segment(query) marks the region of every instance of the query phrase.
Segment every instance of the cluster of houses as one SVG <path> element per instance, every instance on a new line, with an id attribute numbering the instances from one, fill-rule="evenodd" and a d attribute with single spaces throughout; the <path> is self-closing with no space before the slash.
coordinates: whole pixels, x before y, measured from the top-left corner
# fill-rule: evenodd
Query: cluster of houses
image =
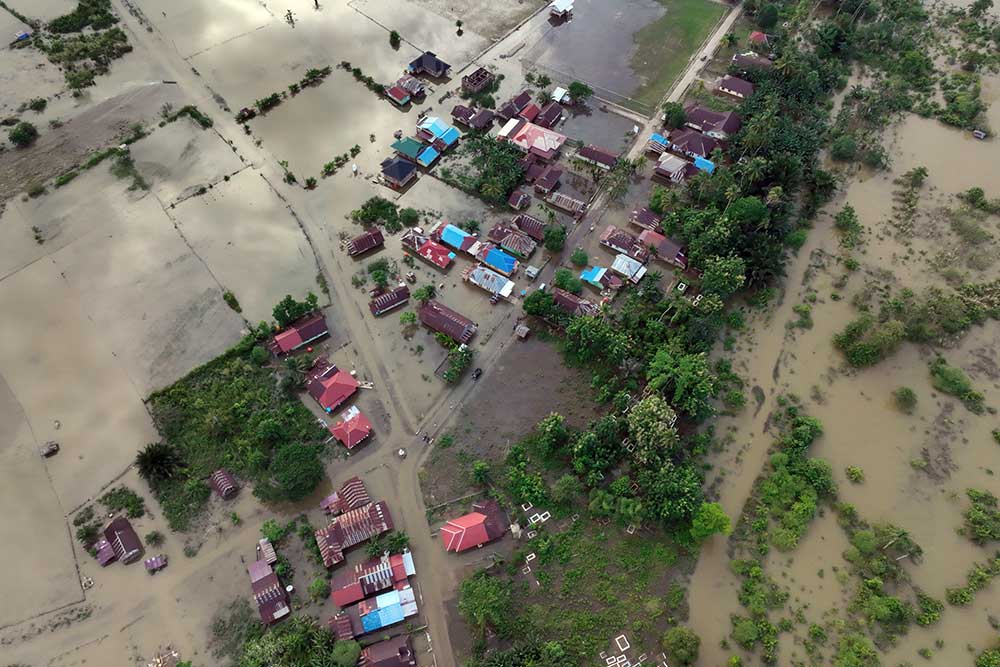
<path id="1" fill-rule="evenodd" d="M 306 374 L 305 387 L 307 392 L 326 413 L 332 414 L 353 397 L 361 386 L 353 373 L 341 369 L 324 357 L 318 356 Z M 275 334 L 269 343 L 269 349 L 276 357 L 285 357 L 303 348 L 311 352 L 310 344 L 328 335 L 329 331 L 325 318 L 321 312 L 315 311 L 300 318 Z M 338 441 L 349 451 L 355 448 L 372 435 L 373 423 L 353 404 L 343 411 L 335 421 L 326 425 L 332 437 Z M 369 250 L 383 243 L 381 232 L 375 229 L 361 235 L 368 240 L 353 239 L 348 248 L 356 242 Z M 406 290 L 407 299 L 410 293 Z"/>
<path id="2" fill-rule="evenodd" d="M 421 116 L 418 120 L 414 137 L 399 137 L 391 146 L 396 155 L 382 162 L 381 167 L 382 179 L 384 183 L 394 190 L 403 190 L 418 176 L 418 167 L 430 168 L 441 154 L 455 146 L 462 135 L 460 131 L 436 116 Z"/>

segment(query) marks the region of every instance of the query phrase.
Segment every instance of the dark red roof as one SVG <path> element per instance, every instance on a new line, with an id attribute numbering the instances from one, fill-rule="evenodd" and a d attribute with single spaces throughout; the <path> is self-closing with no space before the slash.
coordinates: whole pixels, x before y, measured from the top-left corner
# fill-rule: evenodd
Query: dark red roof
<path id="1" fill-rule="evenodd" d="M 324 564 L 328 568 L 343 561 L 346 550 L 370 539 L 393 529 L 394 525 L 388 507 L 382 500 L 346 512 L 340 516 L 333 519 L 329 525 L 314 532 Z"/>
<path id="2" fill-rule="evenodd" d="M 230 499 L 236 495 L 238 491 L 238 486 L 234 477 L 227 471 L 223 469 L 219 469 L 210 476 L 210 484 L 214 491 L 223 499 Z"/>
<path id="3" fill-rule="evenodd" d="M 143 550 L 141 542 L 127 518 L 120 516 L 110 521 L 103 530 L 104 537 L 111 546 L 118 560 L 126 564 L 133 562 L 141 557 Z"/>
<path id="4" fill-rule="evenodd" d="M 705 133 L 716 132 L 722 135 L 730 135 L 736 133 L 741 128 L 742 124 L 740 117 L 732 112 L 717 112 L 700 105 L 689 105 L 685 110 L 687 126 Z"/>
<path id="5" fill-rule="evenodd" d="M 457 121 L 469 125 L 471 120 L 475 114 L 474 109 L 463 105 L 456 105 L 451 112 L 451 116 Z"/>
<path id="6" fill-rule="evenodd" d="M 410 296 L 410 289 L 405 285 L 401 285 L 376 297 L 369 302 L 369 308 L 373 315 L 379 316 L 396 308 L 406 303 Z"/>
<path id="7" fill-rule="evenodd" d="M 416 659 L 409 634 L 401 634 L 394 637 L 367 646 L 362 651 L 359 667 L 415 667 Z"/>
<path id="8" fill-rule="evenodd" d="M 539 176 L 534 185 L 535 189 L 541 192 L 546 193 L 552 190 L 558 185 L 563 172 L 558 168 L 552 165 L 545 169 L 543 173 Z"/>
<path id="9" fill-rule="evenodd" d="M 639 208 L 633 210 L 630 215 L 629 221 L 638 226 L 644 229 L 656 231 L 660 228 L 661 218 L 649 208 Z"/>
<path id="10" fill-rule="evenodd" d="M 320 506 L 326 513 L 337 514 L 369 504 L 371 500 L 363 481 L 356 476 L 347 480 L 340 489 L 321 501 Z"/>
<path id="11" fill-rule="evenodd" d="M 639 242 L 638 238 L 626 231 L 618 228 L 613 225 L 609 225 L 602 234 L 600 238 L 600 243 L 611 249 L 627 255 L 635 259 L 640 262 L 645 263 L 649 257 L 649 250 Z"/>
<path id="12" fill-rule="evenodd" d="M 472 118 L 469 124 L 473 129 L 482 130 L 492 127 L 495 115 L 495 113 L 488 109 L 482 109 Z"/>
<path id="13" fill-rule="evenodd" d="M 533 121 L 540 111 L 540 109 L 538 105 L 532 102 L 527 105 L 523 108 L 519 114 L 520 117 L 530 122 Z"/>
<path id="14" fill-rule="evenodd" d="M 272 352 L 276 354 L 287 354 L 327 334 L 328 330 L 325 318 L 319 310 L 304 316 L 289 325 L 282 331 L 276 334 L 269 346 Z"/>
<path id="15" fill-rule="evenodd" d="M 744 97 L 748 97 L 754 93 L 754 84 L 737 77 L 727 75 L 719 82 L 719 88 L 738 93 Z"/>
<path id="16" fill-rule="evenodd" d="M 534 122 L 542 127 L 551 128 L 555 126 L 562 117 L 563 110 L 561 105 L 558 102 L 552 101 L 541 109 L 540 113 L 536 117 Z"/>
<path id="17" fill-rule="evenodd" d="M 599 313 L 599 307 L 592 302 L 560 288 L 552 288 L 552 294 L 554 303 L 570 315 L 577 316 L 592 316 Z"/>
<path id="18" fill-rule="evenodd" d="M 578 150 L 578 156 L 583 159 L 595 162 L 610 169 L 617 163 L 618 156 L 605 149 L 599 147 L 595 145 L 587 145 Z"/>
<path id="19" fill-rule="evenodd" d="M 348 255 L 352 256 L 359 255 L 384 245 L 384 237 L 382 231 L 376 227 L 368 230 L 353 239 L 349 241 L 347 248 Z"/>
<path id="20" fill-rule="evenodd" d="M 328 622 L 328 627 L 337 640 L 352 640 L 355 636 L 354 624 L 348 612 L 341 612 L 330 618 Z"/>
<path id="21" fill-rule="evenodd" d="M 441 270 L 446 270 L 453 261 L 453 252 L 448 248 L 415 229 L 409 229 L 401 239 L 401 243 L 405 249 Z"/>
<path id="22" fill-rule="evenodd" d="M 353 449 L 370 436 L 373 426 L 368 418 L 355 407 L 353 406 L 344 413 L 338 421 L 329 427 L 331 434 L 349 450 Z"/>
<path id="23" fill-rule="evenodd" d="M 522 111 L 531 101 L 531 94 L 529 90 L 523 91 L 515 97 L 511 99 L 510 104 L 514 106 L 518 112 Z"/>
<path id="24" fill-rule="evenodd" d="M 430 300 L 419 309 L 419 318 L 422 323 L 433 331 L 441 333 L 459 343 L 469 343 L 477 331 L 477 326 L 469 319 L 435 300 Z"/>
<path id="25" fill-rule="evenodd" d="M 512 219 L 512 222 L 517 228 L 526 233 L 534 239 L 539 242 L 544 240 L 544 232 L 546 224 L 541 220 L 527 214 L 519 214 Z"/>
<path id="26" fill-rule="evenodd" d="M 261 620 L 266 624 L 271 624 L 287 616 L 290 612 L 288 595 L 277 576 L 273 571 L 270 565 L 264 561 L 255 561 L 248 566 L 247 570 L 250 577 L 253 595 Z"/>
<path id="27" fill-rule="evenodd" d="M 690 128 L 686 128 L 673 132 L 670 137 L 671 145 L 671 150 L 678 151 L 703 157 L 708 157 L 714 150 L 720 146 L 719 142 L 715 139 Z"/>
<path id="28" fill-rule="evenodd" d="M 395 103 L 399 105 L 405 104 L 409 100 L 410 94 L 404 89 L 397 85 L 393 85 L 385 90 L 386 95 Z"/>
<path id="29" fill-rule="evenodd" d="M 520 210 L 527 207 L 530 204 L 531 196 L 522 190 L 518 189 L 513 191 L 508 200 L 508 205 L 512 207 L 515 210 Z"/>

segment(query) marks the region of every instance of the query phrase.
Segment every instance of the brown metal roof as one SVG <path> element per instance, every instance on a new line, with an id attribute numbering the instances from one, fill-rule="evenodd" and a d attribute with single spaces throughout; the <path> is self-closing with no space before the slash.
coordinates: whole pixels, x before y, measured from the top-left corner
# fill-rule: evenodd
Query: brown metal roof
<path id="1" fill-rule="evenodd" d="M 403 284 L 393 289 L 376 297 L 369 302 L 369 308 L 373 315 L 379 316 L 406 303 L 410 296 L 410 291 L 408 287 Z"/>
<path id="2" fill-rule="evenodd" d="M 605 149 L 599 147 L 595 145 L 587 145 L 579 149 L 578 156 L 582 159 L 595 162 L 610 169 L 617 163 L 618 156 Z"/>
<path id="3" fill-rule="evenodd" d="M 224 469 L 219 469 L 211 474 L 209 481 L 212 488 L 222 499 L 230 499 L 236 495 L 238 491 L 238 486 L 236 480 L 229 472 Z"/>
<path id="4" fill-rule="evenodd" d="M 512 219 L 512 223 L 519 229 L 527 234 L 534 239 L 539 242 L 544 240 L 544 232 L 546 223 L 539 219 L 527 214 L 519 214 Z"/>
<path id="5" fill-rule="evenodd" d="M 419 309 L 419 318 L 422 323 L 433 331 L 441 333 L 459 343 L 469 343 L 477 331 L 477 326 L 472 321 L 446 306 L 435 300 L 430 300 Z"/>
<path id="6" fill-rule="evenodd" d="M 382 231 L 376 227 L 368 230 L 349 241 L 347 248 L 348 255 L 355 256 L 369 251 L 373 249 L 384 245 L 384 237 Z"/>

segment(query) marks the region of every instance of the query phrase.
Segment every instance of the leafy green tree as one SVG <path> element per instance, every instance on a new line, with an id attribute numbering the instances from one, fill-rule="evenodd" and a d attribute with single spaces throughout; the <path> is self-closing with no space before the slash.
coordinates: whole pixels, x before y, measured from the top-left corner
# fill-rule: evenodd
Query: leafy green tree
<path id="1" fill-rule="evenodd" d="M 730 255 L 726 257 L 715 256 L 706 260 L 702 265 L 703 272 L 701 283 L 703 291 L 718 295 L 721 299 L 725 299 L 743 287 L 745 283 L 745 261 L 737 255 Z"/>
<path id="2" fill-rule="evenodd" d="M 549 458 L 561 455 L 570 441 L 570 433 L 565 424 L 565 418 L 559 414 L 554 412 L 541 419 L 536 427 L 538 448 L 544 457 Z"/>
<path id="3" fill-rule="evenodd" d="M 878 667 L 880 663 L 878 655 L 874 648 L 866 637 L 857 633 L 849 633 L 841 637 L 833 663 L 834 667 Z"/>
<path id="4" fill-rule="evenodd" d="M 629 351 L 629 341 L 625 334 L 617 327 L 601 318 L 587 316 L 575 318 L 566 328 L 566 352 L 573 358 L 584 363 L 601 360 L 613 367 L 619 367 L 624 361 Z"/>
<path id="5" fill-rule="evenodd" d="M 304 665 L 336 665 L 336 667 L 351 667 L 357 663 L 348 661 L 340 662 L 331 661 L 328 656 L 341 655 L 345 649 L 338 646 L 354 644 L 357 648 L 353 661 L 360 655 L 360 648 L 354 641 L 336 642 L 333 636 L 327 629 L 319 627 L 312 619 L 300 615 L 272 628 L 267 633 L 252 633 L 244 643 L 237 663 L 242 667 L 300 667 Z"/>
<path id="6" fill-rule="evenodd" d="M 686 122 L 686 113 L 683 106 L 680 102 L 667 102 L 663 107 L 664 124 L 669 129 L 676 129 L 682 127 Z"/>
<path id="7" fill-rule="evenodd" d="M 575 266 L 582 267 L 587 265 L 589 261 L 589 258 L 586 252 L 583 248 L 577 247 L 571 255 L 570 260 Z"/>
<path id="8" fill-rule="evenodd" d="M 649 520 L 685 528 L 689 526 L 694 515 L 704 500 L 702 476 L 692 463 L 675 464 L 669 460 L 658 467 L 644 467 L 637 472 L 637 482 L 644 491 L 646 502 L 646 515 Z"/>
<path id="9" fill-rule="evenodd" d="M 840 161 L 850 161 L 856 158 L 858 149 L 856 140 L 853 135 L 845 134 L 838 137 L 832 142 L 830 150 L 831 157 L 835 160 Z"/>
<path id="10" fill-rule="evenodd" d="M 554 286 L 575 294 L 581 294 L 583 289 L 582 282 L 569 270 L 565 268 L 560 268 L 556 270 L 553 281 Z"/>
<path id="11" fill-rule="evenodd" d="M 148 444 L 136 455 L 136 463 L 140 477 L 153 487 L 176 477 L 179 473 L 183 463 L 179 453 L 172 445 L 162 442 Z"/>
<path id="12" fill-rule="evenodd" d="M 331 667 L 355 667 L 358 663 L 361 654 L 362 648 L 358 642 L 351 640 L 337 640 L 330 653 Z M 321 661 L 317 661 L 315 664 L 325 667 Z"/>
<path id="13" fill-rule="evenodd" d="M 770 30 L 776 25 L 779 17 L 779 9 L 775 4 L 769 3 L 763 6 L 758 13 L 757 18 L 757 22 L 760 27 L 765 30 Z"/>
<path id="14" fill-rule="evenodd" d="M 663 647 L 672 664 L 676 664 L 685 666 L 694 664 L 698 659 L 700 644 L 700 637 L 692 630 L 683 626 L 677 626 L 667 631 L 663 639 Z"/>
<path id="15" fill-rule="evenodd" d="M 543 243 L 545 249 L 552 253 L 558 253 L 564 248 L 567 231 L 564 226 L 556 224 L 549 224 L 544 228 Z"/>
<path id="16" fill-rule="evenodd" d="M 676 418 L 675 412 L 659 394 L 651 394 L 635 404 L 626 416 L 630 438 L 636 447 L 635 454 L 637 462 L 642 465 L 658 462 L 673 455 L 678 445 L 678 435 L 672 423 Z"/>
<path id="17" fill-rule="evenodd" d="M 488 629 L 501 630 L 512 616 L 512 593 L 510 583 L 503 579 L 491 575 L 484 571 L 480 571 L 462 582 L 459 588 L 458 610 L 472 629 L 474 629 L 482 638 Z"/>
<path id="18" fill-rule="evenodd" d="M 400 324 L 405 327 L 414 326 L 417 322 L 417 317 L 415 313 L 411 311 L 405 311 L 400 316 Z"/>
<path id="19" fill-rule="evenodd" d="M 316 577 L 309 585 L 308 590 L 310 597 L 314 600 L 324 600 L 330 593 L 330 585 L 326 578 L 322 577 Z"/>
<path id="20" fill-rule="evenodd" d="M 271 479 L 274 485 L 272 492 L 279 499 L 293 501 L 300 500 L 310 494 L 324 477 L 324 467 L 318 456 L 317 447 L 299 444 L 286 444 L 277 449 L 270 466 Z"/>
<path id="21" fill-rule="evenodd" d="M 22 121 L 13 127 L 8 133 L 8 138 L 13 145 L 19 148 L 25 147 L 33 143 L 38 138 L 38 132 L 34 125 L 26 121 Z"/>
<path id="22" fill-rule="evenodd" d="M 701 504 L 692 521 L 691 536 L 696 542 L 701 542 L 716 534 L 721 534 L 725 535 L 731 533 L 731 522 L 729 517 L 718 503 L 712 502 L 706 502 Z"/>
<path id="23" fill-rule="evenodd" d="M 471 470 L 471 474 L 474 481 L 481 486 L 485 486 L 489 483 L 490 468 L 488 463 L 482 460 L 478 460 L 473 463 Z"/>
<path id="24" fill-rule="evenodd" d="M 575 475 L 567 473 L 558 478 L 553 485 L 551 493 L 552 500 L 558 505 L 567 506 L 582 493 L 583 489 L 582 483 Z"/>
<path id="25" fill-rule="evenodd" d="M 392 30 L 389 35 L 389 42 L 392 48 L 396 49 L 400 47 L 401 41 L 401 36 L 396 30 Z"/>
<path id="26" fill-rule="evenodd" d="M 414 298 L 420 303 L 425 304 L 436 296 L 436 289 L 433 284 L 428 284 L 416 289 L 413 294 Z"/>
<path id="27" fill-rule="evenodd" d="M 991 648 L 985 650 L 976 658 L 975 667 L 1000 667 L 1000 648 Z"/>
<path id="28" fill-rule="evenodd" d="M 406 227 L 411 227 L 416 225 L 419 223 L 420 217 L 419 211 L 412 208 L 404 208 L 398 211 L 399 222 Z"/>
<path id="29" fill-rule="evenodd" d="M 570 96 L 574 102 L 578 101 L 582 101 L 593 95 L 593 91 L 591 87 L 582 82 L 574 81 L 568 86 L 568 91 Z"/>
<path id="30" fill-rule="evenodd" d="M 272 314 L 274 319 L 280 327 L 285 327 L 301 317 L 315 311 L 318 307 L 318 297 L 311 292 L 308 292 L 305 300 L 300 302 L 295 300 L 291 295 L 286 295 L 274 308 Z"/>
<path id="31" fill-rule="evenodd" d="M 691 354 L 680 352 L 675 345 L 666 345 L 657 350 L 647 369 L 647 378 L 651 386 L 664 392 L 670 399 L 672 405 L 697 419 L 709 416 L 712 412 L 710 401 L 716 392 L 716 379 L 710 370 L 706 353 Z"/>

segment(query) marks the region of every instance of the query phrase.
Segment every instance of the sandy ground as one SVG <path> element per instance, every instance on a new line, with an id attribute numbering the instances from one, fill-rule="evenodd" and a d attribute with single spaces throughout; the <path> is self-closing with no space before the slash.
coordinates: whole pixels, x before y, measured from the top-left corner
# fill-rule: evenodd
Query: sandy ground
<path id="1" fill-rule="evenodd" d="M 76 6 L 75 0 L 5 0 L 6 4 L 20 13 L 30 18 L 47 21 L 72 11 Z"/>
<path id="2" fill-rule="evenodd" d="M 466 34 L 470 31 L 480 34 L 491 40 L 495 41 L 546 3 L 539 0 L 467 0 L 461 3 L 454 3 L 447 0 L 414 0 L 415 4 L 423 6 L 435 13 L 452 21 L 461 20 Z"/>
<path id="3" fill-rule="evenodd" d="M 996 167 L 995 147 L 932 121 L 910 116 L 890 136 L 893 163 L 891 173 L 858 176 L 828 209 L 833 213 L 849 201 L 870 233 L 858 257 L 864 268 L 843 287 L 833 285 L 842 272 L 833 260 L 838 242 L 827 217 L 822 218 L 803 249 L 789 266 L 785 294 L 774 308 L 750 320 L 750 335 L 737 346 L 736 369 L 765 399 L 761 410 L 751 404 L 737 417 L 720 419 L 716 432 L 732 433 L 733 444 L 714 460 L 714 487 L 731 517 L 740 513 L 773 438 L 766 423 L 776 395 L 791 392 L 806 399 L 808 412 L 822 420 L 826 434 L 814 445 L 813 454 L 831 461 L 842 499 L 857 506 L 862 516 L 872 521 L 890 521 L 905 528 L 925 552 L 920 564 L 906 566 L 915 583 L 942 600 L 947 587 L 961 585 L 970 566 L 991 554 L 958 535 L 966 487 L 991 488 L 1000 457 L 990 435 L 995 419 L 970 413 L 957 401 L 932 390 L 926 365 L 934 357 L 929 349 L 906 343 L 893 357 L 866 371 L 846 371 L 830 337 L 857 313 L 848 302 L 829 299 L 834 290 L 849 296 L 862 287 L 864 275 L 889 270 L 900 285 L 918 289 L 943 282 L 927 265 L 937 251 L 958 245 L 937 209 L 957 205 L 951 195 L 977 185 L 985 187 Z M 830 575 L 830 566 L 846 564 L 833 555 L 843 551 L 843 534 L 831 517 L 816 521 L 795 553 L 771 558 L 770 571 L 802 602 L 810 603 L 809 621 L 819 621 L 824 611 L 843 606 L 853 590 L 844 591 Z M 705 547 L 690 589 L 691 625 L 702 634 L 702 656 L 711 664 L 722 663 L 731 652 L 720 649 L 718 641 L 730 633 L 729 615 L 741 611 L 736 598 L 739 584 L 729 572 L 725 541 L 716 538 Z M 961 664 L 969 660 L 966 645 L 981 650 L 996 638 L 985 616 L 998 613 L 1000 598 L 994 587 L 981 592 L 969 608 L 946 607 L 940 624 L 927 629 L 914 628 L 900 646 L 883 656 L 884 665 L 918 660 L 917 648 L 932 647 L 936 638 L 946 638 L 944 649 L 934 649 L 934 664 Z M 972 329 L 955 348 L 940 350 L 950 364 L 962 367 L 994 407 L 1000 387 L 995 360 L 1000 338 L 995 321 Z M 910 249 L 894 239 L 887 220 L 892 214 L 892 179 L 920 164 L 929 168 Z M 775 335 L 774 330 L 799 317 L 791 311 L 810 291 L 818 294 L 812 330 Z M 920 397 L 916 414 L 907 417 L 893 407 L 890 393 L 899 386 L 911 386 Z M 985 80 L 991 125 L 999 121 L 995 76 Z M 1000 271 L 995 263 L 983 273 L 956 263 L 974 281 L 995 279 Z M 849 484 L 842 470 L 851 464 L 865 469 L 866 481 L 860 485 Z M 783 640 L 781 661 L 794 657 L 796 649 Z M 926 471 L 913 468 L 912 460 L 927 459 Z"/>

